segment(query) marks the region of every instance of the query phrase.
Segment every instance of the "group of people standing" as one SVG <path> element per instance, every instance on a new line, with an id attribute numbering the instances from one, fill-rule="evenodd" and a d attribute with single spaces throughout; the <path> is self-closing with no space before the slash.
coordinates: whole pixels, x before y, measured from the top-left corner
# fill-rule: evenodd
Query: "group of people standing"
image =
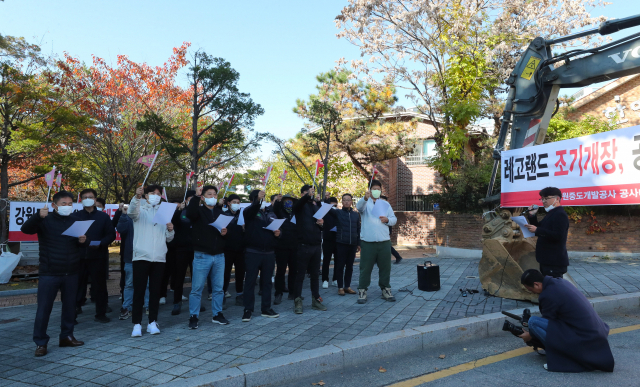
<path id="1" fill-rule="evenodd" d="M 159 334 L 158 315 L 159 305 L 166 303 L 168 283 L 174 291 L 172 315 L 180 315 L 183 301 L 189 300 L 189 329 L 199 328 L 200 313 L 207 309 L 201 305 L 204 289 L 208 288 L 213 323 L 225 325 L 230 323 L 223 315 L 233 266 L 235 270 L 236 305 L 243 306 L 242 322 L 249 322 L 254 314 L 256 284 L 259 277 L 260 315 L 269 318 L 280 317 L 272 306 L 281 304 L 286 292 L 296 314 L 303 314 L 303 291 L 305 276 L 310 278 L 311 308 L 325 312 L 327 308 L 319 292 L 321 267 L 324 288 L 328 288 L 330 259 L 334 257 L 333 283 L 337 286 L 339 295 L 358 294 L 358 304 L 366 304 L 373 267 L 378 266 L 381 298 L 394 302 L 390 282 L 391 257 L 390 228 L 397 222 L 392 209 L 388 204 L 385 216 L 374 214 L 375 201 L 383 200 L 381 182 L 373 180 L 369 189 L 353 208 L 353 195 L 346 193 L 341 196 L 341 208 L 337 208 L 338 199 L 328 197 L 321 201 L 310 184 L 301 186 L 299 199 L 289 195 L 272 195 L 268 202 L 264 191 L 254 190 L 249 197 L 250 203 L 241 205 L 239 196 L 234 194 L 218 199 L 217 187 L 209 185 L 186 192 L 185 201 L 178 203 L 170 224 L 158 224 L 153 221 L 162 201 L 162 186 L 139 187 L 129 205 L 121 204 L 112 219 L 104 211 L 105 204 L 91 188 L 80 192 L 83 209 L 73 213 L 73 195 L 63 190 L 53 196 L 51 215 L 46 206 L 22 225 L 23 233 L 37 234 L 40 245 L 40 281 L 38 285 L 38 308 L 34 329 L 37 356 L 46 355 L 49 338 L 46 332 L 49 318 L 58 289 L 62 296 L 62 327 L 59 346 L 78 346 L 84 343 L 74 338 L 73 330 L 87 293 L 87 278 L 91 277 L 91 296 L 96 306 L 95 322 L 107 323 L 111 320 L 105 315 L 111 311 L 107 303 L 108 247 L 116 238 L 116 230 L 120 233 L 122 270 L 120 320 L 132 318 L 132 337 L 142 337 L 142 320 L 145 309 L 148 316 L 147 334 Z M 78 237 L 64 236 L 64 231 L 79 220 L 94 220 L 84 236 Z M 356 253 L 361 252 L 359 281 L 356 292 L 350 287 Z M 188 267 L 191 267 L 191 291 L 187 299 L 182 292 Z M 220 216 L 231 217 L 226 227 L 219 228 L 212 226 Z M 325 202 L 333 207 L 323 217 L 314 217 Z M 267 228 L 276 218 L 283 221 L 279 228 Z"/>

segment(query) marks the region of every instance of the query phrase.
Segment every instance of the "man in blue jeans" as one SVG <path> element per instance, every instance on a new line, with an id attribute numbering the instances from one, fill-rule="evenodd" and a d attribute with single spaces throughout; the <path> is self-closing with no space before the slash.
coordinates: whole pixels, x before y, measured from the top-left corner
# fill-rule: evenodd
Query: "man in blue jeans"
<path id="1" fill-rule="evenodd" d="M 542 317 L 531 316 L 528 323 L 529 331 L 519 335 L 526 343 L 534 337 L 541 341 L 545 347 L 548 363 L 544 365 L 545 369 L 555 372 L 580 372 L 596 370 L 612 372 L 614 367 L 614 361 L 608 341 L 609 327 L 598 315 L 586 297 L 572 284 L 562 279 L 543 275 L 537 270 L 531 269 L 524 272 L 521 278 L 521 283 L 530 291 L 539 295 L 540 311 Z"/>
<path id="2" fill-rule="evenodd" d="M 218 204 L 216 187 L 209 185 L 196 188 L 196 195 L 190 201 L 187 207 L 186 214 L 192 225 L 192 240 L 194 252 L 192 279 L 192 288 L 189 298 L 189 308 L 190 314 L 189 329 L 197 329 L 202 295 L 208 276 L 212 281 L 212 298 L 211 302 L 213 315 L 212 322 L 224 325 L 230 324 L 222 313 L 225 260 L 224 253 L 225 242 L 224 237 L 228 230 L 223 227 L 220 231 L 211 225 L 223 212 L 222 206 Z"/>

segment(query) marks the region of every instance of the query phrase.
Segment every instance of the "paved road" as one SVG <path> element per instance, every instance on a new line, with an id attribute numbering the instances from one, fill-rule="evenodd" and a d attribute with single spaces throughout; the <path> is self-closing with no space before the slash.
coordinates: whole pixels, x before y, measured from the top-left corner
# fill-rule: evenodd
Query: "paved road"
<path id="1" fill-rule="evenodd" d="M 119 321 L 115 312 L 111 314 L 113 321 L 104 325 L 93 321 L 92 305 L 85 307 L 76 330 L 76 337 L 86 343 L 82 348 L 59 348 L 54 344 L 59 331 L 60 303 L 55 303 L 48 331 L 52 338 L 49 355 L 40 359 L 33 356 L 35 347 L 31 338 L 36 305 L 0 308 L 0 386 L 21 383 L 32 385 L 107 385 L 112 386 L 151 385 L 210 372 L 221 369 L 316 348 L 326 345 L 432 323 L 456 319 L 531 305 L 527 303 L 484 297 L 481 293 L 465 298 L 460 296 L 459 287 L 482 290 L 477 275 L 478 259 L 441 258 L 431 260 L 440 265 L 442 289 L 437 292 L 426 293 L 416 290 L 416 265 L 421 259 L 407 259 L 392 268 L 392 285 L 398 300 L 394 304 L 380 300 L 380 290 L 376 288 L 377 274 L 374 270 L 369 304 L 357 305 L 355 296 L 338 296 L 335 286 L 320 292 L 329 310 L 325 312 L 311 311 L 307 279 L 303 315 L 293 315 L 293 301 L 285 301 L 274 309 L 282 315 L 277 319 L 256 317 L 249 323 L 241 323 L 242 307 L 230 306 L 224 315 L 232 321 L 228 327 L 211 324 L 210 304 L 203 302 L 208 311 L 201 314 L 200 330 L 187 330 L 187 312 L 175 317 L 170 315 L 171 305 L 161 306 L 159 319 L 162 335 L 130 339 L 131 320 Z M 639 291 L 640 267 L 637 261 L 572 260 L 571 272 L 581 289 L 590 297 Z M 110 298 L 111 305 L 118 305 L 116 296 Z M 353 284 L 357 284 L 358 275 L 356 271 Z"/>
<path id="2" fill-rule="evenodd" d="M 516 352 L 523 348 L 522 341 L 506 333 L 500 336 L 447 346 L 434 350 L 365 365 L 337 374 L 316 376 L 311 378 L 305 378 L 281 387 L 309 386 L 322 381 L 326 387 L 358 386 L 379 387 L 450 387 L 471 386 L 475 387 L 552 386 L 598 387 L 605 386 L 640 386 L 640 369 L 637 365 L 640 361 L 640 353 L 637 349 L 637 344 L 640 340 L 640 326 L 636 326 L 634 331 L 612 334 L 609 339 L 616 363 L 614 373 L 594 372 L 576 374 L 566 373 L 552 373 L 542 369 L 547 357 L 531 353 L 500 360 L 488 365 L 480 365 L 483 359 L 494 359 L 505 353 Z M 635 313 L 621 314 L 611 314 L 602 316 L 612 329 L 640 324 L 640 308 Z M 453 374 L 457 367 L 464 364 L 475 365 L 473 369 Z M 387 371 L 381 374 L 380 367 Z M 440 359 L 439 355 L 445 355 L 445 359 Z"/>

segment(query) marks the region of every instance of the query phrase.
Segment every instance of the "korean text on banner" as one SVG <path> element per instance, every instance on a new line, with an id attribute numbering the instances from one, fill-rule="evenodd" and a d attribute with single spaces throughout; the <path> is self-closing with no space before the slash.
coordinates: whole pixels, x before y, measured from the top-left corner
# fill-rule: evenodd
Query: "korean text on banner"
<path id="1" fill-rule="evenodd" d="M 540 201 L 538 193 L 542 188 L 551 186 L 559 188 L 562 192 L 562 204 L 569 206 L 622 205 L 640 204 L 640 125 L 557 142 L 501 152 L 501 207 L 525 207 Z"/>

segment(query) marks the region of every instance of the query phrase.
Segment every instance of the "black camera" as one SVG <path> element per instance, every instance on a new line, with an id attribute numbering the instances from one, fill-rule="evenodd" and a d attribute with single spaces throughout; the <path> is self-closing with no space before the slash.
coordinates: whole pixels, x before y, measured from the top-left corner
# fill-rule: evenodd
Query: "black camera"
<path id="1" fill-rule="evenodd" d="M 507 320 L 506 319 L 501 330 L 509 332 L 515 336 L 519 336 L 523 334 L 524 330 L 521 328 L 512 323 Z"/>
<path id="2" fill-rule="evenodd" d="M 503 314 L 520 322 L 523 327 L 528 327 L 528 322 L 531 316 L 531 313 L 529 309 L 524 309 L 522 317 L 512 314 L 508 312 L 502 312 Z M 507 320 L 506 319 L 501 330 L 509 332 L 517 337 L 521 335 L 525 332 L 522 328 L 514 324 Z M 532 340 L 525 343 L 529 346 L 533 346 L 534 350 L 538 351 L 538 349 L 545 349 L 543 343 L 536 338 L 532 334 Z"/>

